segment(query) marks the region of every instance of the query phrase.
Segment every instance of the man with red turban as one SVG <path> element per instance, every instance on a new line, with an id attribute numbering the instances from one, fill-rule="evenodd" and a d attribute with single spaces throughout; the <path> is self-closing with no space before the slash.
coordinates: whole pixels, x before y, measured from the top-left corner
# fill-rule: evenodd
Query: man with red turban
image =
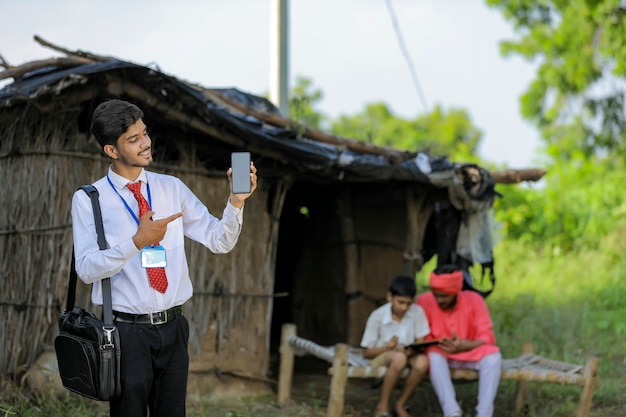
<path id="1" fill-rule="evenodd" d="M 431 332 L 425 340 L 442 340 L 439 344 L 426 348 L 430 366 L 430 378 L 445 417 L 461 416 L 461 409 L 456 399 L 456 395 L 450 375 L 450 368 L 465 368 L 477 370 L 479 374 L 478 401 L 476 407 L 477 417 L 492 417 L 494 410 L 494 402 L 499 384 L 501 369 L 501 355 L 494 336 L 492 321 L 486 304 L 481 296 L 473 291 L 463 291 L 463 272 L 454 265 L 443 265 L 431 273 L 429 280 L 431 291 L 420 295 L 416 301 L 423 309 L 427 317 Z"/>

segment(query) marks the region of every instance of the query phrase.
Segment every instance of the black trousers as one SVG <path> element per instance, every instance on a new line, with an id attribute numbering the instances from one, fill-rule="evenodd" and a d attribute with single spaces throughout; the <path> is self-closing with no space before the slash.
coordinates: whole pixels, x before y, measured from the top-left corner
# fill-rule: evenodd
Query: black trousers
<path id="1" fill-rule="evenodd" d="M 178 316 L 167 323 L 159 325 L 126 323 L 118 322 L 117 326 L 120 335 L 121 355 L 121 396 L 110 403 L 110 417 L 147 417 L 149 412 L 150 417 L 184 417 L 189 363 L 188 349 L 189 327 L 187 320 L 184 316 Z"/>

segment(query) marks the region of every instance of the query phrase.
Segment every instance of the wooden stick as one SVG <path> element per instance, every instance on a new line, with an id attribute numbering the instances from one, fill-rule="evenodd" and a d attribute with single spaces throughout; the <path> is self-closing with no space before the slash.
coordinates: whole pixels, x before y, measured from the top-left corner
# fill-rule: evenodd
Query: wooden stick
<path id="1" fill-rule="evenodd" d="M 327 410 L 327 417 L 341 417 L 343 412 L 345 391 L 347 380 L 348 358 L 348 345 L 344 344 L 337 344 L 335 348 L 335 356 L 333 362 L 333 367 L 334 371 L 331 380 L 329 399 Z"/>
<path id="2" fill-rule="evenodd" d="M 491 176 L 496 183 L 507 184 L 513 184 L 518 183 L 524 181 L 531 181 L 535 182 L 540 180 L 546 173 L 546 171 L 541 169 L 511 169 L 504 171 L 498 171 L 490 172 Z"/>
<path id="3" fill-rule="evenodd" d="M 74 51 L 55 45 L 50 42 L 45 40 L 38 35 L 34 35 L 34 40 L 42 45 L 42 46 L 64 53 L 69 56 L 73 56 L 87 58 L 94 61 L 104 61 L 117 60 L 119 59 L 114 57 L 108 56 L 104 56 L 93 54 L 89 52 L 78 50 Z"/>
<path id="4" fill-rule="evenodd" d="M 290 392 L 293 376 L 294 354 L 294 350 L 289 342 L 289 338 L 296 335 L 296 325 L 294 324 L 285 323 L 282 327 L 280 351 L 280 360 L 279 375 L 277 393 L 277 404 L 282 405 L 290 400 Z"/>
<path id="5" fill-rule="evenodd" d="M 514 414 L 517 415 L 521 415 L 528 401 L 528 382 L 520 380 L 517 384 L 517 388 L 516 392 Z M 534 353 L 534 345 L 531 343 L 524 343 L 522 347 L 522 354 L 530 354 Z"/>
<path id="6" fill-rule="evenodd" d="M 11 66 L 0 53 L 0 66 L 1 66 L 5 68 L 10 68 Z"/>
<path id="7" fill-rule="evenodd" d="M 597 375 L 598 367 L 598 359 L 593 357 L 589 357 L 586 362 L 586 364 L 583 372 L 585 380 L 585 384 L 581 392 L 576 417 L 588 417 L 591 409 L 593 393 L 598 383 Z"/>
<path id="8" fill-rule="evenodd" d="M 50 66 L 59 67 L 72 67 L 81 65 L 94 63 L 95 61 L 86 58 L 78 57 L 60 57 L 58 58 L 52 58 L 41 60 L 33 61 L 26 64 L 14 67 L 8 67 L 8 69 L 0 72 L 0 79 L 13 78 L 17 80 L 21 78 L 25 73 Z"/>

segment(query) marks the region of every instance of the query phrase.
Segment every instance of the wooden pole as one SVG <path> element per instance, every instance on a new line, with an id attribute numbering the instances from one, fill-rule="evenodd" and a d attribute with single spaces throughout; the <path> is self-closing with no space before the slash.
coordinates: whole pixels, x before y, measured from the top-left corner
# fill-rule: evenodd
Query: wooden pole
<path id="1" fill-rule="evenodd" d="M 515 184 L 524 181 L 531 181 L 535 182 L 538 181 L 546 175 L 546 171 L 542 169 L 510 169 L 505 171 L 498 171 L 490 172 L 491 177 L 493 178 L 494 182 L 501 184 Z"/>
<path id="2" fill-rule="evenodd" d="M 403 274 L 414 278 L 415 274 L 422 269 L 424 262 L 421 252 L 423 247 L 422 243 L 427 225 L 432 212 L 432 202 L 429 202 L 426 194 L 418 195 L 412 186 L 407 186 L 406 191 L 407 227 L 405 248 L 403 266 Z"/>
<path id="3" fill-rule="evenodd" d="M 289 338 L 296 335 L 296 325 L 294 324 L 285 323 L 282 327 L 281 338 L 281 343 L 279 351 L 280 355 L 280 363 L 277 396 L 277 403 L 280 405 L 284 404 L 290 400 L 290 392 L 293 376 L 294 350 L 289 342 Z"/>
<path id="4" fill-rule="evenodd" d="M 598 383 L 597 377 L 598 365 L 598 359 L 593 357 L 588 357 L 583 372 L 585 383 L 581 392 L 578 409 L 576 417 L 588 417 L 591 409 L 593 393 Z"/>
<path id="5" fill-rule="evenodd" d="M 517 384 L 517 388 L 515 400 L 515 405 L 514 414 L 517 416 L 521 415 L 524 409 L 527 405 L 528 399 L 528 382 L 523 380 L 519 380 Z M 524 343 L 522 347 L 522 354 L 532 354 L 534 351 L 534 345 L 531 343 Z"/>
<path id="6" fill-rule="evenodd" d="M 289 117 L 289 105 L 288 101 L 289 85 L 289 0 L 271 0 L 271 14 L 270 33 L 271 37 L 270 46 L 270 84 L 269 98 L 272 103 L 277 106 L 283 116 Z"/>
<path id="7" fill-rule="evenodd" d="M 291 183 L 290 179 L 280 178 L 276 184 L 276 191 L 272 199 L 271 212 L 271 220 L 267 246 L 268 250 L 267 255 L 270 260 L 267 264 L 265 275 L 267 279 L 272 282 L 272 288 L 275 284 L 274 281 L 275 275 L 278 240 L 280 225 L 280 219 L 287 192 L 289 190 Z M 274 297 L 267 298 L 266 305 L 266 315 L 265 319 L 266 327 L 266 336 L 265 345 L 268 352 L 270 351 L 271 324 L 274 311 L 274 301 L 275 293 Z M 268 366 L 269 354 L 265 361 L 263 368 L 267 369 Z M 296 335 L 295 325 L 288 325 L 293 327 L 292 335 Z"/>
<path id="8" fill-rule="evenodd" d="M 272 113 L 257 111 L 252 107 L 230 98 L 218 91 L 213 89 L 206 89 L 202 88 L 202 92 L 205 97 L 211 100 L 217 99 L 227 106 L 235 109 L 243 114 L 252 116 L 262 121 L 274 126 L 291 129 L 298 132 L 302 132 L 303 136 L 316 141 L 330 144 L 357 152 L 384 156 L 390 161 L 400 162 L 413 157 L 411 152 L 390 147 L 378 146 L 360 140 L 336 136 L 317 129 L 312 128 L 296 122 L 286 117 Z"/>
<path id="9" fill-rule="evenodd" d="M 350 189 L 345 187 L 338 200 L 338 214 L 341 224 L 341 237 L 344 244 L 345 268 L 345 279 L 344 290 L 346 294 L 352 294 L 359 290 L 358 277 L 359 279 L 358 263 L 359 249 L 356 242 L 354 221 Z M 347 301 L 345 321 L 341 322 L 341 330 L 345 330 L 345 341 L 350 344 L 358 344 L 363 330 L 354 324 L 357 323 L 358 299 Z"/>
<path id="10" fill-rule="evenodd" d="M 327 417 L 341 417 L 343 412 L 345 391 L 345 387 L 347 382 L 348 358 L 348 345 L 344 344 L 337 344 L 335 348 L 335 354 L 333 362 L 333 371 L 330 388 L 329 400 L 327 410 Z"/>

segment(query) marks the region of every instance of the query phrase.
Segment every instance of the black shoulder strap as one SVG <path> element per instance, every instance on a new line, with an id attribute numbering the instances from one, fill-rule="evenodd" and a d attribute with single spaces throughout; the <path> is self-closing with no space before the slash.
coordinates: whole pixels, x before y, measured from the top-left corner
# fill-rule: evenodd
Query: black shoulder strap
<path id="1" fill-rule="evenodd" d="M 97 234 L 97 239 L 100 250 L 106 249 L 106 242 L 102 220 L 102 216 L 98 198 L 99 194 L 96 188 L 92 185 L 79 186 L 90 198 L 92 204 L 95 222 L 95 226 Z M 111 290 L 110 283 L 110 278 L 106 278 L 102 280 L 103 290 L 103 319 L 105 327 L 113 327 Z M 67 298 L 65 311 L 69 311 L 74 308 L 77 279 L 77 275 L 75 267 L 75 254 L 73 250 L 72 255 Z"/>

